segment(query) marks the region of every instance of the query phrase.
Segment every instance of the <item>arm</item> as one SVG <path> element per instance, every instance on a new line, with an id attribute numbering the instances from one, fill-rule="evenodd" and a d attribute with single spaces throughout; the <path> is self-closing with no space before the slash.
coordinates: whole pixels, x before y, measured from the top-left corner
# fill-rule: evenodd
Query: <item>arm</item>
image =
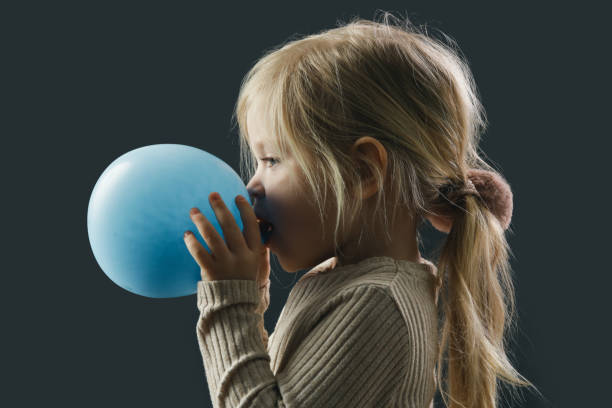
<path id="1" fill-rule="evenodd" d="M 198 306 L 201 312 L 197 327 L 197 335 L 204 362 L 213 407 L 300 407 L 304 406 L 367 407 L 384 405 L 402 380 L 407 369 L 408 331 L 394 302 L 386 293 L 376 287 L 362 286 L 343 291 L 322 306 L 322 317 L 299 341 L 294 350 L 287 349 L 286 362 L 275 377 L 270 367 L 270 357 L 264 346 L 258 326 L 261 316 L 255 312 L 259 299 L 259 291 L 254 281 L 226 281 L 198 282 Z"/>
<path id="2" fill-rule="evenodd" d="M 211 399 L 214 408 L 238 406 L 241 401 L 248 407 L 261 388 L 272 385 L 275 381 L 269 366 L 270 358 L 265 346 L 262 325 L 263 315 L 257 311 L 266 310 L 265 300 L 262 296 L 263 290 L 259 289 L 255 281 L 246 280 L 197 281 L 197 307 L 201 312 L 195 329 L 203 361 Z M 253 378 L 255 372 L 257 377 Z"/>

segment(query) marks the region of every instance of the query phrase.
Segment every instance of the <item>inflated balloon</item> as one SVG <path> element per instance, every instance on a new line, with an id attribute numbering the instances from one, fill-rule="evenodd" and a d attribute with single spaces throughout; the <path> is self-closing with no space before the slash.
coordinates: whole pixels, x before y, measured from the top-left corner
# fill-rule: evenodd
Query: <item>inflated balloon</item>
<path id="1" fill-rule="evenodd" d="M 233 215 L 241 231 L 244 227 L 234 198 L 240 194 L 250 202 L 250 198 L 242 179 L 227 163 L 207 152 L 193 147 L 176 144 L 158 144 L 138 148 L 122 155 L 111 163 L 104 171 L 95 184 L 89 202 L 87 217 L 88 237 L 95 257 L 103 272 L 116 284 L 126 290 L 139 295 L 155 298 L 170 298 L 194 294 L 197 290 L 197 281 L 201 280 L 200 267 L 189 252 L 183 238 L 184 231 L 191 230 L 206 250 L 211 251 L 190 218 L 189 210 L 196 206 L 214 226 L 222 238 L 226 239 L 207 197 L 213 192 L 219 192 L 225 204 Z"/>

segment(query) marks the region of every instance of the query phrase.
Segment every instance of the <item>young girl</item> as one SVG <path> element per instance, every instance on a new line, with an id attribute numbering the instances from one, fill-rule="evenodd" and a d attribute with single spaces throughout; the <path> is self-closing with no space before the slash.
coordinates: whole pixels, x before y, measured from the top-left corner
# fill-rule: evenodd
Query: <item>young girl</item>
<path id="1" fill-rule="evenodd" d="M 533 386 L 513 368 L 505 352 L 505 332 L 514 317 L 514 295 L 505 234 L 512 212 L 512 194 L 507 183 L 477 153 L 477 143 L 486 123 L 472 75 L 456 49 L 426 35 L 407 21 L 403 25 L 390 23 L 387 12 L 381 22 L 353 19 L 350 23 L 288 43 L 262 57 L 245 77 L 238 97 L 236 114 L 240 128 L 242 159 L 249 164 L 248 190 L 258 219 L 273 227 L 267 249 L 273 252 L 286 272 L 310 269 L 294 286 L 269 340 L 262 317 L 269 304 L 269 258 L 265 260 L 261 280 L 200 280 L 197 295 L 200 314 L 196 331 L 214 407 L 431 407 L 437 388 L 449 407 L 495 407 L 498 403 L 497 379 L 513 385 Z M 420 256 L 418 230 L 425 219 L 448 235 L 435 265 Z"/>

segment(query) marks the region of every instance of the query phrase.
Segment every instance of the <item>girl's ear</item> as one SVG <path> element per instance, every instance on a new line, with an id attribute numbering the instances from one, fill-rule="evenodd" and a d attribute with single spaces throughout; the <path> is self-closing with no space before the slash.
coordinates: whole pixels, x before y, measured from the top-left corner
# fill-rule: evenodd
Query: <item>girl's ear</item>
<path id="1" fill-rule="evenodd" d="M 364 187 L 364 190 L 361 198 L 366 199 L 373 195 L 377 192 L 377 188 L 376 181 L 370 166 L 374 165 L 379 168 L 383 175 L 386 174 L 387 164 L 387 152 L 383 145 L 374 137 L 364 136 L 355 141 L 351 149 L 351 155 L 355 158 Z"/>

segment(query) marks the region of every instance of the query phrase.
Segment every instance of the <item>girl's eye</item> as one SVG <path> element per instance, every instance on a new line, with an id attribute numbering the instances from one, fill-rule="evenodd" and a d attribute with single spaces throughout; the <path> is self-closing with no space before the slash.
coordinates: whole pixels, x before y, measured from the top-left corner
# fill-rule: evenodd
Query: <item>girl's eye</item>
<path id="1" fill-rule="evenodd" d="M 261 160 L 265 162 L 267 161 L 271 162 L 270 161 L 276 162 L 275 163 L 279 162 L 274 158 L 262 158 Z"/>

